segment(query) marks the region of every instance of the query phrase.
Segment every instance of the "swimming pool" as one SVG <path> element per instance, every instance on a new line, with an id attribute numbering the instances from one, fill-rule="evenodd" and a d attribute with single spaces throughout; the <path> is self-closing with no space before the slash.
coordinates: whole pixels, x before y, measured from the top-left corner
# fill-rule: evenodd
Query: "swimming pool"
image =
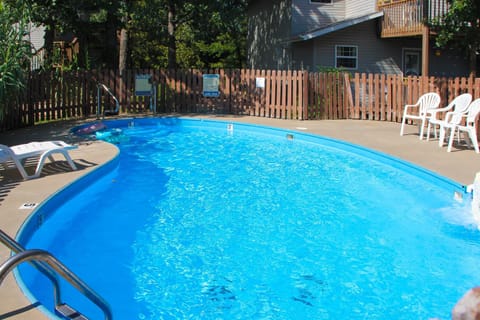
<path id="1" fill-rule="evenodd" d="M 115 319 L 398 319 L 449 318 L 450 310 L 465 291 L 479 283 L 480 244 L 479 233 L 468 214 L 468 203 L 454 201 L 453 192 L 462 192 L 460 185 L 405 162 L 352 145 L 312 135 L 250 125 L 202 120 L 166 118 L 162 119 L 134 119 L 106 122 L 121 151 L 116 161 L 55 195 L 24 226 L 19 241 L 28 248 L 43 248 L 53 253 L 107 300 L 111 304 Z M 26 265 L 19 272 L 28 294 L 51 306 L 50 284 Z M 65 300 L 94 319 L 101 317 L 97 309 L 67 287 Z"/>

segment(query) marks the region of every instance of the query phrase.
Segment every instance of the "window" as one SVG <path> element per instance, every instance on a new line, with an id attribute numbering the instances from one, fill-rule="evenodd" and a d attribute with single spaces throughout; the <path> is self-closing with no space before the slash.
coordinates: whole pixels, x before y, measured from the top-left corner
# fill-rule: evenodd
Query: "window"
<path id="1" fill-rule="evenodd" d="M 410 76 L 408 75 L 417 76 L 421 74 L 421 50 L 419 49 L 403 49 L 403 66 L 402 70 L 405 76 Z"/>
<path id="2" fill-rule="evenodd" d="M 355 69 L 357 69 L 358 57 L 358 47 L 356 46 L 351 46 L 337 45 L 335 49 L 335 54 L 336 68 Z"/>

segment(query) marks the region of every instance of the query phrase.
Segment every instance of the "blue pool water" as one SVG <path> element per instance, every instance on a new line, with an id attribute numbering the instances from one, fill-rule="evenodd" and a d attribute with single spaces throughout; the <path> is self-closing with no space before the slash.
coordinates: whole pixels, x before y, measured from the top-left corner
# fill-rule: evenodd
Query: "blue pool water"
<path id="1" fill-rule="evenodd" d="M 75 272 L 110 303 L 116 320 L 152 319 L 426 319 L 436 317 L 448 320 L 451 309 L 464 292 L 480 283 L 480 234 L 469 215 L 469 201 L 454 201 L 454 192 L 462 192 L 460 185 L 415 166 L 366 149 L 332 140 L 300 133 L 240 124 L 229 125 L 223 122 L 165 118 L 106 121 L 107 126 L 114 129 L 113 140 L 122 151 L 115 162 L 83 179 L 51 198 L 24 227 L 20 240 L 27 248 L 41 248 L 51 252 Z M 19 272 L 28 294 L 51 306 L 52 293 L 46 280 L 25 264 Z M 66 285 L 63 299 L 94 319 L 102 319 L 101 312 Z"/>

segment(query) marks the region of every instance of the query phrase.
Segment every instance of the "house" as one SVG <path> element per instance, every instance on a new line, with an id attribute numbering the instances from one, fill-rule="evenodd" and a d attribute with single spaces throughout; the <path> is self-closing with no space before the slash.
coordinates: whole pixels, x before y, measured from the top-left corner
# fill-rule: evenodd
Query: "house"
<path id="1" fill-rule="evenodd" d="M 467 76 L 469 72 L 469 63 L 464 53 L 450 49 L 435 48 L 434 34 L 422 23 L 428 14 L 430 18 L 445 13 L 448 8 L 447 0 L 268 0 L 250 0 L 248 7 L 248 67 L 259 69 L 304 69 L 316 71 L 326 68 L 340 68 L 356 72 L 412 75 L 449 76 Z"/>
<path id="2" fill-rule="evenodd" d="M 70 35 L 62 35 L 61 37 L 57 37 L 53 43 L 53 55 L 52 64 L 54 68 L 61 68 L 67 64 L 72 63 L 79 51 L 78 39 Z M 32 55 L 30 65 L 32 70 L 37 70 L 44 67 L 45 61 L 45 26 L 41 25 L 36 25 L 32 23 L 28 24 L 27 34 L 24 39 L 31 43 L 32 51 Z"/>
<path id="3" fill-rule="evenodd" d="M 32 56 L 30 66 L 31 64 L 31 70 L 35 70 L 39 69 L 43 66 L 44 62 L 44 52 L 43 47 L 45 30 L 45 26 L 38 26 L 30 22 L 27 26 L 27 34 L 24 36 L 24 40 L 28 41 L 31 45 L 32 51 Z"/>

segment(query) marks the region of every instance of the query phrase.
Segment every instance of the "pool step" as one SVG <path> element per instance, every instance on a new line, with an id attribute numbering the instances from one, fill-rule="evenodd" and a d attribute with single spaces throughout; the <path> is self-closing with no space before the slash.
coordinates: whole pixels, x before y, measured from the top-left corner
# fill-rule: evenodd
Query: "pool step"
<path id="1" fill-rule="evenodd" d="M 62 304 L 55 307 L 56 312 L 60 317 L 64 319 L 81 320 L 88 320 L 88 318 L 87 318 L 79 312 L 74 309 L 70 306 L 66 304 Z"/>

